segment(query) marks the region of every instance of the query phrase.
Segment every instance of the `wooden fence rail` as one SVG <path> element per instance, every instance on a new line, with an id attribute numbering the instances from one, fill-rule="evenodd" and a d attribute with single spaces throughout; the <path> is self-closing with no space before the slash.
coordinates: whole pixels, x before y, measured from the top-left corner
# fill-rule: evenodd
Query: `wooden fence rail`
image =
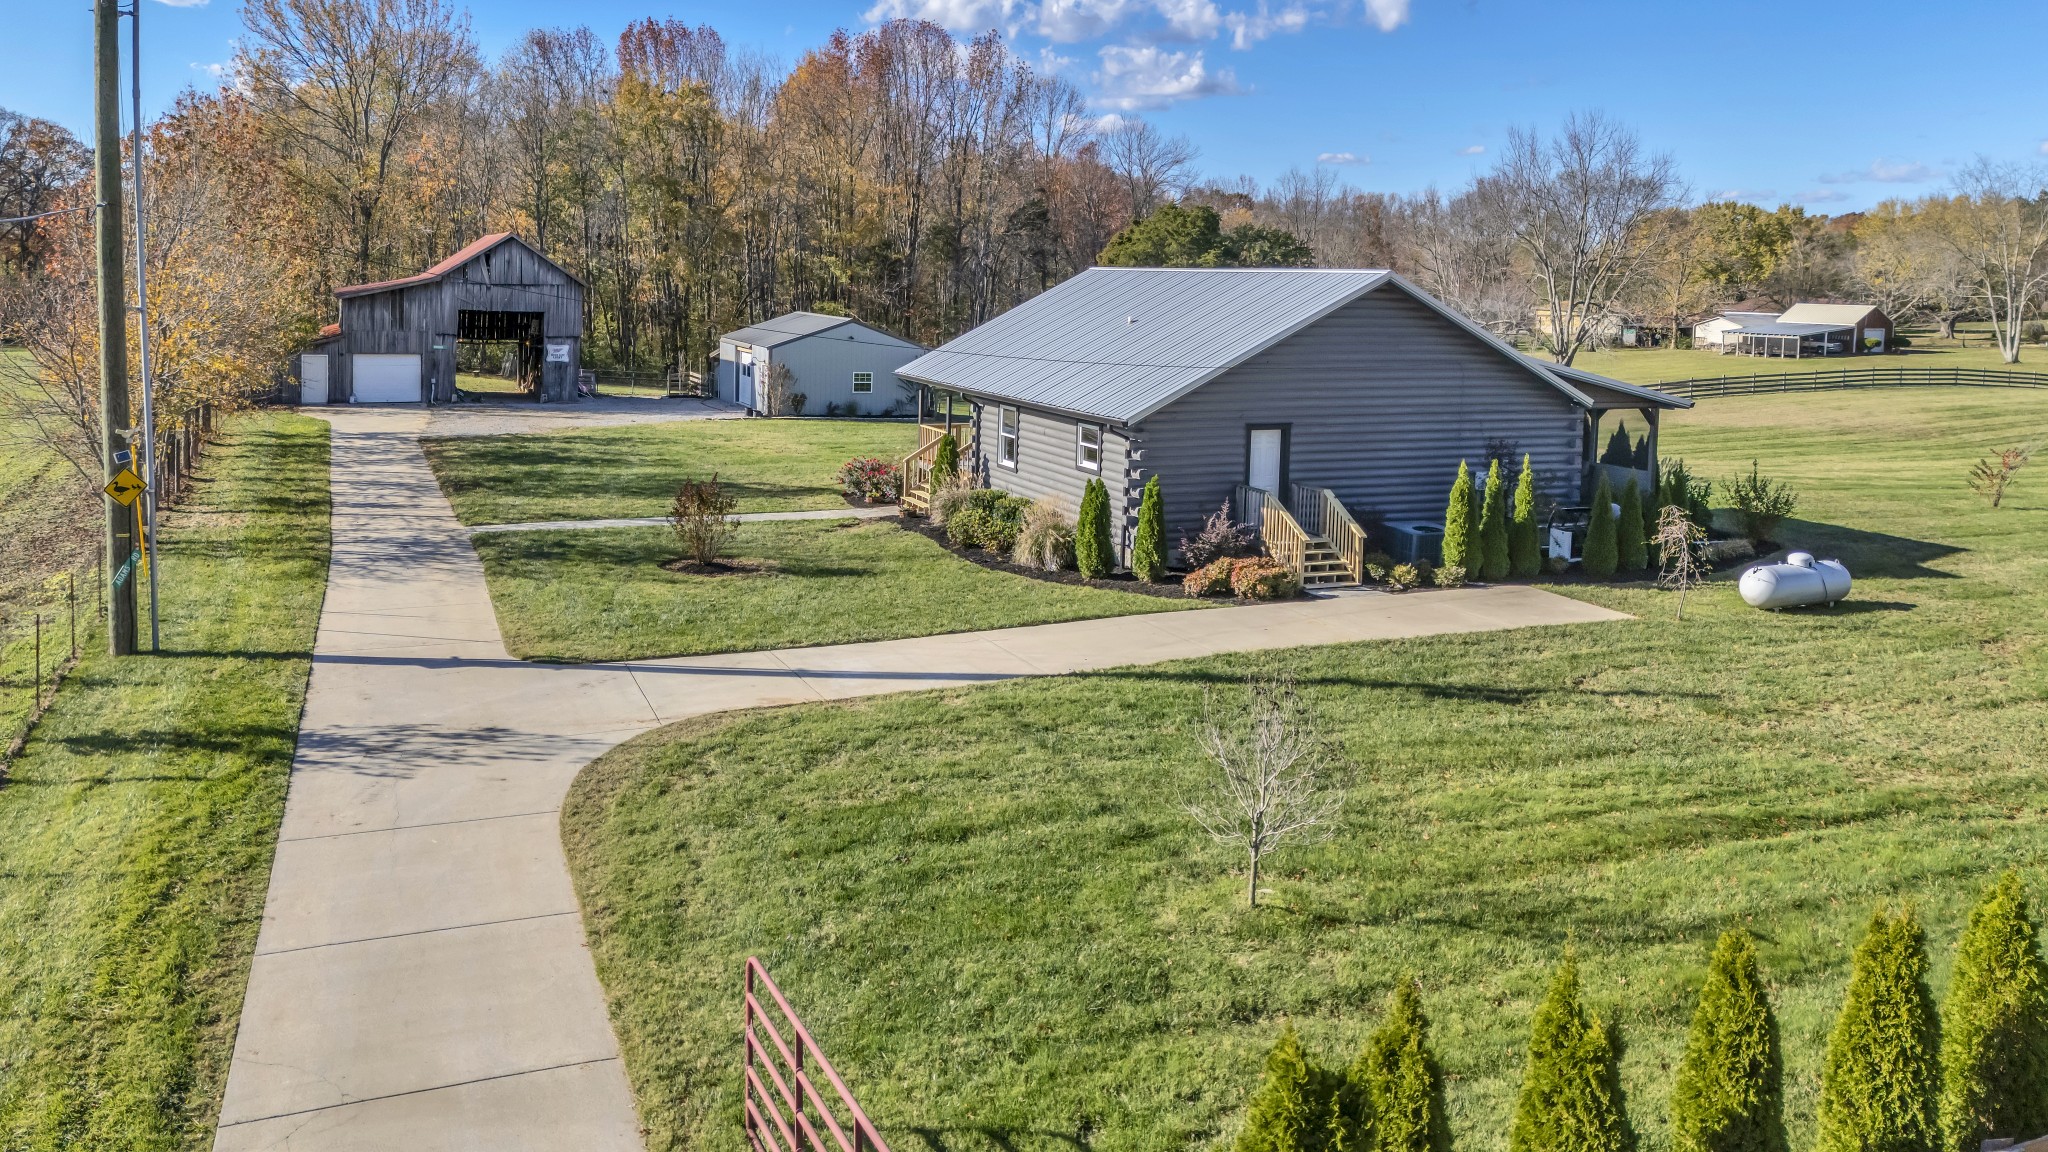
<path id="1" fill-rule="evenodd" d="M 1277 495 L 1245 485 L 1235 487 L 1234 500 L 1239 521 L 1256 528 L 1260 542 L 1272 558 L 1301 577 L 1305 575 L 1308 544 L 1308 536 Z"/>
<path id="2" fill-rule="evenodd" d="M 2048 388 L 2048 373 L 2011 369 L 1938 368 L 1863 368 L 1800 373 L 1765 373 L 1697 378 L 1658 382 L 1657 390 L 1692 399 L 1740 395 L 1884 387 L 1923 387 L 1932 386 L 2030 388 Z"/>
<path id="3" fill-rule="evenodd" d="M 743 1080 L 743 1126 L 752 1152 L 889 1152 L 888 1146 L 758 959 L 750 957 L 744 967 Z M 819 1090 L 814 1073 L 822 1074 L 830 1093 Z"/>

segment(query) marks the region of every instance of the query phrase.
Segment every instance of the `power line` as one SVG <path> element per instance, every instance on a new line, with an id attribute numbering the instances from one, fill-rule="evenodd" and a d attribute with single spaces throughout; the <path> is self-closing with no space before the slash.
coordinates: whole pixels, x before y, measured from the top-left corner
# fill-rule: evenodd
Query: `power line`
<path id="1" fill-rule="evenodd" d="M 41 219 L 76 212 L 87 212 L 94 211 L 99 205 L 84 205 L 80 206 L 58 209 L 24 216 L 0 218 L 0 225 L 30 222 Z"/>

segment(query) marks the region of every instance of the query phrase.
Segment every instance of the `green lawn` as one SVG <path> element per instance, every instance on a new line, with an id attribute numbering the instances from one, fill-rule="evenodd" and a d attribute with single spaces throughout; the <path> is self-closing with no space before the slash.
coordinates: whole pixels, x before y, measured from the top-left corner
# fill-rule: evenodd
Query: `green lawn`
<path id="1" fill-rule="evenodd" d="M 470 373 L 458 373 L 456 381 L 458 387 L 466 391 L 493 394 L 526 395 L 521 390 L 517 379 L 511 377 Z"/>
<path id="2" fill-rule="evenodd" d="M 1626 1034 L 1623 1082 L 1646 1152 L 1669 1148 L 1665 1114 L 1675 1062 L 1714 935 L 1734 923 L 1756 932 L 1782 1022 L 1793 1148 L 1811 1147 L 1820 1059 L 1857 934 L 1879 900 L 1910 900 L 1929 926 L 1938 994 L 1967 905 L 1996 868 L 2016 864 L 2048 899 L 2048 474 L 2026 477 L 1996 513 L 1963 488 L 1978 453 L 2048 432 L 2048 394 L 1928 390 L 1714 400 L 1670 419 L 1665 446 L 1717 479 L 1757 456 L 1804 494 L 1784 540 L 1846 559 L 1859 581 L 1852 601 L 1835 611 L 1766 614 L 1744 609 L 1723 577 L 1676 623 L 1671 595 L 1636 586 L 1569 591 L 1638 615 L 1628 622 L 1290 651 L 708 718 L 638 738 L 584 772 L 565 811 L 565 838 L 651 1149 L 741 1149 L 735 1033 L 741 960 L 761 955 L 898 1152 L 1162 1152 L 1228 1141 L 1282 1019 L 1295 1020 L 1324 1059 L 1349 1059 L 1404 973 L 1422 978 L 1461 1150 L 1502 1150 L 1532 1009 L 1562 948 L 1575 941 L 1590 1000 Z M 1278 856 L 1269 908 L 1245 911 L 1240 861 L 1196 830 L 1178 802 L 1209 775 L 1192 733 L 1207 690 L 1286 668 L 1359 774 L 1335 838 Z"/>
<path id="3" fill-rule="evenodd" d="M 0 1148 L 202 1149 L 210 1145 L 264 897 L 324 587 L 328 547 L 327 424 L 286 414 L 237 418 L 208 456 L 191 501 L 164 524 L 164 656 L 113 660 L 97 637 L 0 791 Z"/>
<path id="4" fill-rule="evenodd" d="M 1199 603 L 1107 588 L 1057 584 L 980 567 L 895 523 L 844 521 L 751 522 L 740 526 L 728 554 L 773 565 L 765 572 L 709 576 L 673 573 L 660 566 L 681 553 L 666 527 L 481 534 L 476 538 L 503 636 L 513 654 L 528 659 L 583 661 L 769 649 L 886 639 L 1198 607 Z"/>
<path id="5" fill-rule="evenodd" d="M 840 465 L 854 456 L 900 457 L 915 448 L 915 426 L 899 422 L 791 419 L 680 421 L 547 434 L 425 441 L 427 455 L 461 522 L 469 524 L 664 516 L 682 479 L 718 474 L 739 498 L 741 513 L 845 507 L 834 478 Z"/>
<path id="6" fill-rule="evenodd" d="M 1853 368 L 1918 369 L 1966 368 L 2031 371 L 2048 374 L 2048 348 L 2033 346 L 2023 349 L 2019 365 L 2007 365 L 1986 333 L 1966 331 L 1964 341 L 1943 341 L 1929 332 L 1909 331 L 1913 347 L 1888 355 L 1791 358 L 1724 355 L 1712 350 L 1644 349 L 1611 349 L 1582 352 L 1574 361 L 1574 366 L 1629 382 L 1648 385 L 1691 378 L 1764 374 L 1805 373 Z"/>

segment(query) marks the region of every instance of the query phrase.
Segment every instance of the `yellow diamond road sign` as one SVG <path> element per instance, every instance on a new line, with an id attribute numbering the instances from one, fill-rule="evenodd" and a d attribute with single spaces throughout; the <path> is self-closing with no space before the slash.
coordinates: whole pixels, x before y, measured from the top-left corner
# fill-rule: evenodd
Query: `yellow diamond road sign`
<path id="1" fill-rule="evenodd" d="M 131 468 L 124 468 L 115 478 L 104 487 L 105 493 L 124 506 L 131 505 L 146 488 L 143 482 Z"/>

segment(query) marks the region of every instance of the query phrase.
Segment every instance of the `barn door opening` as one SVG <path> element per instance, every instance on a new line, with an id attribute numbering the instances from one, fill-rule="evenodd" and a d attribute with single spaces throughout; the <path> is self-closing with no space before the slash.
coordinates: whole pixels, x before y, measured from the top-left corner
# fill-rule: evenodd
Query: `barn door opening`
<path id="1" fill-rule="evenodd" d="M 541 394 L 542 366 L 544 357 L 543 313 L 470 310 L 459 310 L 455 346 L 456 386 L 465 392 L 497 395 L 511 398 L 538 399 Z"/>

